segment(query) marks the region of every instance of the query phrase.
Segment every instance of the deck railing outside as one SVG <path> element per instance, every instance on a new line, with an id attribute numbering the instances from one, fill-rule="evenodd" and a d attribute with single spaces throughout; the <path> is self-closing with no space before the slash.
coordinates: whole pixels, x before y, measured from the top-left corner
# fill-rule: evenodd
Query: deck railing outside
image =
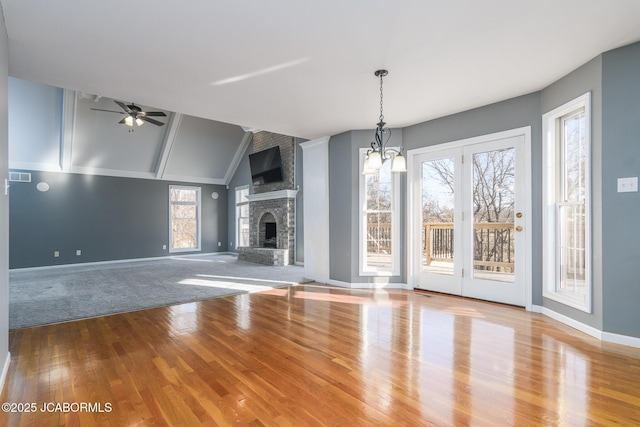
<path id="1" fill-rule="evenodd" d="M 475 223 L 474 228 L 474 269 L 481 270 L 512 273 L 514 269 L 514 255 L 515 251 L 513 239 L 514 223 Z M 446 262 L 454 262 L 454 223 L 424 223 L 422 240 L 425 263 L 428 267 L 433 261 Z M 367 232 L 369 237 L 368 248 L 371 253 L 391 254 L 391 224 L 369 224 Z"/>

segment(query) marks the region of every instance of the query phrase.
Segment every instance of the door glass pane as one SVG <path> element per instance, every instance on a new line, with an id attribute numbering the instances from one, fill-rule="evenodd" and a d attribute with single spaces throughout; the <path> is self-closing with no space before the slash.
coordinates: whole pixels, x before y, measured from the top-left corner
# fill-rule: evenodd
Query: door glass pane
<path id="1" fill-rule="evenodd" d="M 454 206 L 455 202 L 454 193 L 455 184 L 454 179 L 454 157 L 422 162 L 422 177 L 421 181 L 422 191 L 422 271 L 442 274 L 453 275 L 454 261 Z"/>
<path id="2" fill-rule="evenodd" d="M 504 149 L 473 154 L 473 177 L 472 188 L 474 225 L 473 230 L 473 255 L 474 259 L 473 278 L 478 279 L 494 280 L 506 282 L 513 282 L 515 269 L 514 220 L 515 148 Z"/>

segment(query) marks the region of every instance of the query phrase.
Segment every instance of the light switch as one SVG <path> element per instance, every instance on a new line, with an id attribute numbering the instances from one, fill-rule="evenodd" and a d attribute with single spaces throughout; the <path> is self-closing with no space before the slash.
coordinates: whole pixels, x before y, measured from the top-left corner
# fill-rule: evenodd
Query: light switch
<path id="1" fill-rule="evenodd" d="M 618 178 L 617 183 L 617 192 L 638 192 L 638 177 L 629 177 L 625 178 Z"/>

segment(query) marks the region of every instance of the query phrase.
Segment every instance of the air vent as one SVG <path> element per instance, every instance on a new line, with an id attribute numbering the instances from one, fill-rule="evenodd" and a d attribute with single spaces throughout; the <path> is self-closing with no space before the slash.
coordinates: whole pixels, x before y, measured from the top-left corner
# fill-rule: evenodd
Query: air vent
<path id="1" fill-rule="evenodd" d="M 15 182 L 31 182 L 31 173 L 19 172 L 9 172 L 10 176 L 10 181 Z"/>

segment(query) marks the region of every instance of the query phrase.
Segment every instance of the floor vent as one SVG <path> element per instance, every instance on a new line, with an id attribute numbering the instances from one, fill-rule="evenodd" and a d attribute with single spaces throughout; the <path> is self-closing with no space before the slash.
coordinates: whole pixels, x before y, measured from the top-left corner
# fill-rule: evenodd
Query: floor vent
<path id="1" fill-rule="evenodd" d="M 15 182 L 31 182 L 31 173 L 21 172 L 9 172 L 9 175 L 10 181 Z"/>

